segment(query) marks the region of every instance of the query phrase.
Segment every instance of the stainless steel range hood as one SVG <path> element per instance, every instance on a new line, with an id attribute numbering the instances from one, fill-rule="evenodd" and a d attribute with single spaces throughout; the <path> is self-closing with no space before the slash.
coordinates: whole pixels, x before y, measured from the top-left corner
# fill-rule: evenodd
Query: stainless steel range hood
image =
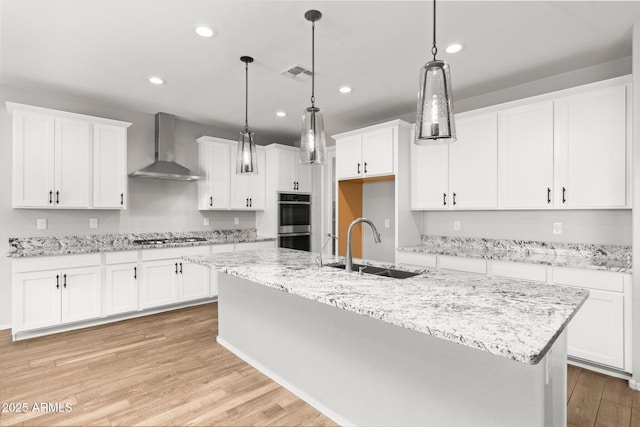
<path id="1" fill-rule="evenodd" d="M 155 161 L 149 165 L 128 175 L 131 177 L 187 181 L 194 181 L 201 178 L 189 169 L 177 163 L 172 160 L 175 132 L 175 116 L 165 113 L 160 112 L 155 115 Z"/>

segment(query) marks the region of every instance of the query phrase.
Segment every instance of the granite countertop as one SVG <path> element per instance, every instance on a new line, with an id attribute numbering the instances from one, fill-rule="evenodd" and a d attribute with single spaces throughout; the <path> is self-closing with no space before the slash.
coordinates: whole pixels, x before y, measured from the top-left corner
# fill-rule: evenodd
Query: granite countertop
<path id="1" fill-rule="evenodd" d="M 422 272 L 416 276 L 402 280 L 365 274 L 349 273 L 325 265 L 337 258 L 324 257 L 325 266 L 321 268 L 316 265 L 316 254 L 300 251 L 279 248 L 214 255 L 210 257 L 186 256 L 184 260 L 302 297 L 470 347 L 523 363 L 534 364 L 539 362 L 588 296 L 588 290 L 463 273 L 426 270 L 417 270 L 413 267 L 398 265 L 402 269 Z M 392 267 L 388 264 L 370 263 L 374 265 Z"/>
<path id="2" fill-rule="evenodd" d="M 15 258 L 103 252 L 136 250 L 145 249 L 179 247 L 249 242 L 266 241 L 276 240 L 272 238 L 259 237 L 255 228 L 249 229 L 182 232 L 135 233 L 82 235 L 72 236 L 55 236 L 33 237 L 9 238 L 9 250 L 7 256 Z M 206 239 L 202 241 L 188 242 L 170 242 L 144 245 L 133 243 L 137 240 L 183 238 L 193 238 L 193 237 Z"/>
<path id="3" fill-rule="evenodd" d="M 627 246 L 559 243 L 533 241 L 474 238 L 464 238 L 433 236 L 421 236 L 422 245 L 400 247 L 397 251 L 426 253 L 430 254 L 456 256 L 491 260 L 537 264 L 552 266 L 588 269 L 626 273 L 631 273 L 632 264 L 631 247 Z"/>

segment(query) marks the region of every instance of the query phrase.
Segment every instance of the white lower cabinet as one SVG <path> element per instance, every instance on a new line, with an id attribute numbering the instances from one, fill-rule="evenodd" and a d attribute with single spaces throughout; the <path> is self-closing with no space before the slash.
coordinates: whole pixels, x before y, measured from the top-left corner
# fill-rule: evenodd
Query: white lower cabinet
<path id="1" fill-rule="evenodd" d="M 172 304 L 202 298 L 209 297 L 209 270 L 201 266 L 183 262 L 181 256 L 194 255 L 209 255 L 209 246 L 201 246 L 197 247 L 141 250 L 140 308 L 144 309 Z"/>
<path id="2" fill-rule="evenodd" d="M 105 289 L 104 312 L 106 316 L 119 314 L 136 311 L 138 308 L 138 262 L 129 262 L 110 265 L 106 265 L 105 270 Z"/>
<path id="3" fill-rule="evenodd" d="M 102 293 L 101 278 L 100 254 L 90 255 L 51 257 L 35 259 L 24 259 L 13 262 L 13 311 L 12 328 L 13 332 L 27 331 L 101 317 L 101 297 Z"/>

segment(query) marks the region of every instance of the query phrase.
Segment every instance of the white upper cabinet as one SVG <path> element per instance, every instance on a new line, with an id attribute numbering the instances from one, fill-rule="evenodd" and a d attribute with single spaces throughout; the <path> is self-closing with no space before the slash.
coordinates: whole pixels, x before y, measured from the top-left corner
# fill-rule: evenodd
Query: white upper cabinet
<path id="1" fill-rule="evenodd" d="M 629 150 L 630 130 L 629 120 L 628 77 L 623 77 L 541 96 L 456 115 L 457 141 L 448 146 L 448 152 L 434 150 L 431 146 L 412 148 L 412 210 L 449 209 L 563 209 L 630 208 L 631 183 Z M 448 162 L 448 175 L 443 172 L 442 161 Z"/>
<path id="2" fill-rule="evenodd" d="M 75 209 L 98 208 L 124 208 L 126 196 L 126 129 L 129 123 L 7 102 L 7 108 L 13 115 L 13 208 L 56 208 Z"/>
<path id="3" fill-rule="evenodd" d="M 420 146 L 411 142 L 411 185 L 412 209 L 417 210 L 448 209 L 450 203 L 447 199 L 449 190 L 449 149 L 447 144 L 440 145 Z"/>
<path id="4" fill-rule="evenodd" d="M 119 126 L 100 124 L 93 124 L 93 208 L 118 208 L 125 209 L 127 204 L 125 196 L 127 192 L 127 134 L 126 129 Z"/>
<path id="5" fill-rule="evenodd" d="M 501 158 L 499 171 L 500 175 L 500 201 L 503 208 L 540 208 L 553 207 L 554 181 L 553 132 L 553 101 L 546 101 L 503 110 L 499 112 L 498 120 L 499 124 L 499 150 Z"/>
<path id="6" fill-rule="evenodd" d="M 310 192 L 310 165 L 299 164 L 300 153 L 299 148 L 280 145 L 281 144 L 274 144 L 269 146 L 276 151 L 269 157 L 275 158 L 276 166 L 277 185 L 276 190 L 282 192 L 302 192 L 306 193 Z"/>
<path id="7" fill-rule="evenodd" d="M 396 153 L 396 143 L 398 139 L 398 128 L 402 126 L 408 129 L 410 125 L 399 120 L 393 121 L 333 136 L 336 141 L 336 176 L 339 180 L 395 175 Z"/>
<path id="8" fill-rule="evenodd" d="M 202 210 L 223 209 L 229 209 L 230 205 L 231 177 L 231 173 L 235 173 L 235 164 L 232 165 L 231 158 L 231 154 L 234 143 L 231 141 L 208 137 L 197 138 L 198 146 L 198 163 L 199 167 L 198 174 L 205 178 L 198 181 L 198 209 Z"/>
<path id="9" fill-rule="evenodd" d="M 581 207 L 623 207 L 627 205 L 626 196 L 626 148 L 627 142 L 626 105 L 626 86 L 615 86 L 608 88 L 593 90 L 559 99 L 556 103 L 556 150 L 558 161 L 559 187 L 556 191 L 556 204 L 566 208 Z"/>
<path id="10" fill-rule="evenodd" d="M 235 169 L 236 161 L 235 156 L 232 156 L 231 163 L 231 196 L 230 207 L 234 210 L 263 210 L 265 206 L 266 159 L 265 152 L 263 147 L 257 147 L 256 152 L 258 158 L 257 163 L 258 174 L 236 174 Z"/>
<path id="11" fill-rule="evenodd" d="M 481 115 L 456 119 L 457 141 L 449 145 L 449 166 L 450 208 L 458 209 L 473 208 L 496 208 L 498 179 L 497 168 L 498 155 L 497 148 L 497 113 L 489 113 Z"/>

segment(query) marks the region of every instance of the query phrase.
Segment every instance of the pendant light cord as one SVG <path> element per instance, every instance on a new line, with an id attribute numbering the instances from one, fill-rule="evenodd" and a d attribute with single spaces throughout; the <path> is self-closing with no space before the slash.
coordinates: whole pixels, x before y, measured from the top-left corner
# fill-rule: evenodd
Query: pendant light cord
<path id="1" fill-rule="evenodd" d="M 245 62 L 245 131 L 248 131 L 248 62 Z"/>
<path id="2" fill-rule="evenodd" d="M 315 84 L 315 53 L 314 49 L 315 43 L 315 23 L 313 20 L 312 25 L 312 89 L 311 100 L 312 108 L 314 108 L 315 98 L 314 94 Z"/>
<path id="3" fill-rule="evenodd" d="M 436 40 L 436 0 L 434 0 L 433 3 L 433 44 L 432 49 L 433 59 L 435 62 L 436 58 L 437 51 Z"/>

